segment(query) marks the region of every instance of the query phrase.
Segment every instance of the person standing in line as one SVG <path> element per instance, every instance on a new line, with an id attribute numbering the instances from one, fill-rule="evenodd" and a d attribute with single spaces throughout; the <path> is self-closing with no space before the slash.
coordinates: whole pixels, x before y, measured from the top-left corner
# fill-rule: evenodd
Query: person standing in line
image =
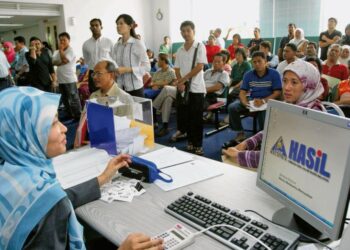
<path id="1" fill-rule="evenodd" d="M 30 37 L 30 43 L 29 52 L 26 52 L 25 56 L 29 66 L 28 83 L 29 81 L 30 85 L 44 91 L 50 92 L 56 87 L 57 83 L 56 75 L 54 69 L 51 58 L 48 52 L 48 49 L 43 47 L 41 40 L 37 37 Z"/>
<path id="2" fill-rule="evenodd" d="M 179 105 L 177 107 L 177 122 L 178 130 L 172 137 L 171 141 L 176 141 L 180 136 L 184 134 L 184 130 L 187 130 L 188 136 L 188 140 L 187 149 L 188 151 L 198 155 L 203 155 L 202 141 L 203 139 L 203 123 L 202 119 L 204 100 L 204 95 L 206 92 L 203 69 L 204 65 L 207 64 L 206 51 L 204 44 L 201 42 L 195 41 L 195 24 L 191 21 L 185 21 L 180 25 L 181 34 L 185 41 L 184 45 L 177 50 L 177 55 L 174 67 L 177 79 L 175 82 L 180 93 L 186 92 L 186 83 L 190 83 L 189 90 L 189 98 L 188 103 Z M 197 55 L 195 53 L 197 49 Z"/>
<path id="3" fill-rule="evenodd" d="M 146 52 L 145 44 L 139 39 L 135 31 L 137 25 L 132 17 L 127 14 L 122 14 L 116 19 L 117 31 L 121 37 L 114 46 L 112 56 L 114 60 L 118 65 L 117 72 L 118 81 L 117 82 L 120 88 L 121 88 L 131 95 L 134 96 L 144 97 L 143 78 L 146 72 L 150 72 L 151 67 L 149 59 Z"/>
<path id="4" fill-rule="evenodd" d="M 52 58 L 53 64 L 57 66 L 57 78 L 59 86 L 60 93 L 62 94 L 62 100 L 66 110 L 71 118 L 78 120 L 80 119 L 81 109 L 80 99 L 77 88 L 77 77 L 75 73 L 76 67 L 76 56 L 70 44 L 70 35 L 66 32 L 62 32 L 64 33 L 59 34 L 59 50 L 55 51 Z"/>
<path id="5" fill-rule="evenodd" d="M 278 50 L 278 54 L 279 60 L 281 63 L 284 59 L 283 56 L 283 52 L 285 45 L 289 43 L 289 41 L 293 39 L 294 38 L 294 34 L 296 27 L 297 26 L 293 23 L 289 23 L 288 26 L 288 34 L 287 36 L 282 38 L 280 42 L 280 43 Z"/>
<path id="6" fill-rule="evenodd" d="M 92 33 L 92 37 L 84 42 L 82 49 L 84 59 L 89 68 L 89 92 L 91 93 L 97 90 L 92 77 L 93 70 L 96 64 L 103 59 L 108 60 L 112 60 L 113 41 L 110 39 L 102 36 L 102 22 L 99 18 L 95 18 L 90 21 L 90 29 Z"/>
<path id="7" fill-rule="evenodd" d="M 18 36 L 14 38 L 15 44 L 15 50 L 17 51 L 18 57 L 17 61 L 15 65 L 15 81 L 18 86 L 22 86 L 27 84 L 26 77 L 29 71 L 29 66 L 27 60 L 26 62 L 25 54 L 28 50 L 26 46 L 25 47 L 26 42 L 24 37 L 22 36 Z"/>
<path id="8" fill-rule="evenodd" d="M 329 46 L 339 41 L 342 35 L 342 33 L 340 31 L 336 30 L 337 20 L 336 18 L 332 17 L 331 16 L 328 20 L 328 29 L 325 31 L 320 33 L 319 40 L 319 46 L 321 49 L 321 54 L 320 59 L 323 61 L 327 59 L 327 54 Z"/>

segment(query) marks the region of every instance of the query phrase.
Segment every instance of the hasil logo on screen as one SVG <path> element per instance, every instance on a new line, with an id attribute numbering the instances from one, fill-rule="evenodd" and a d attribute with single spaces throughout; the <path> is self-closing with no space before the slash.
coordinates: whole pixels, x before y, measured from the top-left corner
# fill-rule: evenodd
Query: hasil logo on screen
<path id="1" fill-rule="evenodd" d="M 278 138 L 278 139 L 271 149 L 270 153 L 282 159 L 287 161 L 292 164 L 308 171 L 318 176 L 327 181 L 329 181 L 331 174 L 326 168 L 327 166 L 327 154 L 321 149 L 317 149 L 311 146 L 309 146 L 301 142 L 295 140 L 291 140 L 289 144 L 289 151 L 287 149 L 285 145 L 288 145 L 284 143 L 282 136 Z"/>

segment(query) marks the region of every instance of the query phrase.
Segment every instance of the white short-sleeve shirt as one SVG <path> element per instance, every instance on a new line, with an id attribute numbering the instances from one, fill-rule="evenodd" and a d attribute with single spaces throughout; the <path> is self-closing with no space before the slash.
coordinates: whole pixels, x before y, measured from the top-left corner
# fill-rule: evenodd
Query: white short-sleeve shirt
<path id="1" fill-rule="evenodd" d="M 205 71 L 204 76 L 205 84 L 207 88 L 214 86 L 218 82 L 222 84 L 223 86 L 221 89 L 215 92 L 217 95 L 221 95 L 229 84 L 230 80 L 229 74 L 225 71 L 221 71 L 221 72 L 218 71 L 213 73 L 213 69 L 207 69 L 209 70 Z"/>
<path id="2" fill-rule="evenodd" d="M 70 83 L 77 82 L 76 69 L 76 56 L 72 48 L 68 47 L 64 52 L 65 57 L 66 57 L 69 62 L 63 65 L 58 66 L 57 69 L 57 79 L 58 83 Z M 56 50 L 53 55 L 53 56 L 52 60 L 61 63 L 61 59 L 60 54 L 58 50 Z"/>
<path id="3" fill-rule="evenodd" d="M 180 69 L 180 73 L 182 77 L 189 73 L 192 69 L 193 58 L 196 47 L 198 46 L 197 57 L 196 55 L 195 66 L 199 63 L 207 64 L 206 49 L 202 42 L 194 41 L 191 47 L 187 52 L 183 45 L 179 48 L 176 54 L 175 67 Z M 190 92 L 195 93 L 206 93 L 206 89 L 203 74 L 204 76 L 203 70 L 196 75 L 192 78 Z"/>
<path id="4" fill-rule="evenodd" d="M 104 60 L 108 60 L 113 61 L 111 55 L 112 55 L 113 45 L 113 41 L 110 39 L 105 37 L 101 37 L 97 39 L 96 40 L 93 36 L 91 38 L 84 42 L 82 50 L 83 50 L 83 56 L 86 64 L 88 65 L 89 69 L 93 70 L 95 66 L 99 61 Z"/>
<path id="5" fill-rule="evenodd" d="M 4 78 L 8 76 L 9 74 L 9 68 L 11 67 L 7 60 L 6 56 L 3 51 L 0 50 L 0 78 Z"/>

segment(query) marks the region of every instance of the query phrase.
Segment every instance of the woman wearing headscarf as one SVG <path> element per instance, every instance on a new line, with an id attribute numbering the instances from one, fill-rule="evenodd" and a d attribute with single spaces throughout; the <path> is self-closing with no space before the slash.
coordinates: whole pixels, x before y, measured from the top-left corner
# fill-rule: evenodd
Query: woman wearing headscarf
<path id="1" fill-rule="evenodd" d="M 31 87 L 13 87 L 0 92 L 0 211 L 0 249 L 86 249 L 83 240 L 82 228 L 78 222 L 73 208 L 87 203 L 100 197 L 100 186 L 109 181 L 119 168 L 127 165 L 130 160 L 128 155 L 121 155 L 112 159 L 103 173 L 98 177 L 65 191 L 62 188 L 56 177 L 51 158 L 66 152 L 66 139 L 65 135 L 67 128 L 58 121 L 56 113 L 59 103 L 60 96 L 55 94 L 47 93 Z M 139 236 L 131 234 L 121 247 L 126 247 L 140 242 Z M 143 243 L 149 246 L 159 246 L 159 241 L 150 241 L 148 237 Z"/>
<path id="2" fill-rule="evenodd" d="M 303 29 L 299 28 L 298 27 L 295 31 L 295 33 L 294 38 L 288 43 L 292 43 L 296 45 L 297 47 L 297 56 L 300 58 L 304 57 L 306 48 L 307 46 L 308 40 L 305 39 L 304 33 Z"/>
<path id="3" fill-rule="evenodd" d="M 135 96 L 144 97 L 143 78 L 144 74 L 150 71 L 151 67 L 144 43 L 139 39 L 135 31 L 137 25 L 132 17 L 126 14 L 122 14 L 116 19 L 117 31 L 121 36 L 121 37 L 114 46 L 112 56 L 113 60 L 118 64 L 117 72 L 118 78 L 117 82 L 120 88 L 121 88 L 131 95 Z"/>
<path id="4" fill-rule="evenodd" d="M 298 60 L 289 64 L 285 69 L 283 75 L 283 89 L 284 101 L 288 103 L 311 109 L 323 111 L 324 109 L 318 97 L 322 94 L 324 90 L 320 80 L 320 72 L 311 64 L 302 60 Z M 235 147 L 231 147 L 223 151 L 224 156 L 235 163 L 237 163 L 241 166 L 251 168 L 257 168 L 258 166 L 260 155 L 260 151 L 256 149 L 259 148 L 262 141 L 263 131 L 262 131 L 239 144 Z"/>
<path id="5" fill-rule="evenodd" d="M 13 44 L 10 42 L 8 41 L 3 43 L 3 49 L 4 53 L 6 56 L 7 60 L 9 63 L 11 67 L 10 69 L 12 77 L 13 75 L 14 77 L 15 71 L 16 57 L 16 52 L 15 52 Z"/>
<path id="6" fill-rule="evenodd" d="M 343 64 L 347 66 L 348 68 L 348 64 L 350 60 L 350 46 L 348 45 L 343 45 L 342 48 L 341 53 L 339 59 L 338 59 L 340 64 Z"/>

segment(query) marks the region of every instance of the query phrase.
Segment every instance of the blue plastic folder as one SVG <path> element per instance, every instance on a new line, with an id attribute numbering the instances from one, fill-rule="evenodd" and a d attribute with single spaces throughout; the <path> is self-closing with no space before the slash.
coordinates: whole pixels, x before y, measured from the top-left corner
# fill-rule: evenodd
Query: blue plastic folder
<path id="1" fill-rule="evenodd" d="M 87 118 L 89 135 L 90 143 L 91 147 L 95 147 L 97 148 L 106 150 L 110 155 L 117 155 L 116 141 L 114 127 L 113 113 L 113 109 L 109 107 L 103 105 L 90 102 L 87 102 Z"/>

